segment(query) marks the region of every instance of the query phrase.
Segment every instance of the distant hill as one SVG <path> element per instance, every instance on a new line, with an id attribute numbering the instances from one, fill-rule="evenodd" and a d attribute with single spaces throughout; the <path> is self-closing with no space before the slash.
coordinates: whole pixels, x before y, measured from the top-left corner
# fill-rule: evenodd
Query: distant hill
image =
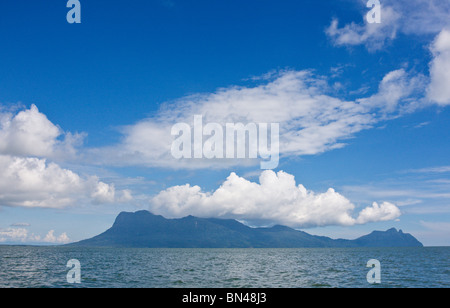
<path id="1" fill-rule="evenodd" d="M 313 235 L 287 227 L 278 225 L 270 228 L 250 228 L 235 220 L 213 219 L 198 218 L 191 216 L 180 219 L 167 219 L 161 216 L 154 215 L 146 210 L 133 213 L 123 212 L 118 215 L 113 226 L 105 232 L 93 238 L 70 244 L 70 246 L 101 247 L 129 247 L 152 248 L 279 248 L 328 247 L 423 247 L 421 243 L 411 235 L 395 229 L 391 229 L 384 232 L 376 231 L 355 240 L 335 239 Z"/>

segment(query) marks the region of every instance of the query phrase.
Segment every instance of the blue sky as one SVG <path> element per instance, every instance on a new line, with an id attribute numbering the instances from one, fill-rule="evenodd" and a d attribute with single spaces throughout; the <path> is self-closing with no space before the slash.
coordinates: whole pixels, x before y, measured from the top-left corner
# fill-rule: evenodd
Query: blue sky
<path id="1" fill-rule="evenodd" d="M 110 226 L 119 212 L 146 209 L 170 217 L 189 215 L 235 218 L 256 225 L 285 224 L 308 232 L 334 237 L 355 238 L 376 229 L 398 228 L 413 234 L 426 245 L 450 245 L 450 92 L 450 5 L 442 1 L 381 1 L 381 24 L 367 24 L 367 1 L 355 0 L 327 1 L 216 1 L 138 0 L 128 4 L 121 1 L 80 1 L 82 24 L 68 24 L 66 1 L 2 1 L 0 8 L 0 174 L 0 240 L 4 243 L 55 243 L 80 240 L 101 233 Z M 207 160 L 177 162 L 169 154 L 171 125 L 191 120 L 195 113 L 217 121 L 278 122 L 281 128 L 280 163 L 277 169 L 262 174 L 258 162 L 247 164 L 237 161 L 223 163 Z M 266 201 L 256 198 L 267 193 Z"/>

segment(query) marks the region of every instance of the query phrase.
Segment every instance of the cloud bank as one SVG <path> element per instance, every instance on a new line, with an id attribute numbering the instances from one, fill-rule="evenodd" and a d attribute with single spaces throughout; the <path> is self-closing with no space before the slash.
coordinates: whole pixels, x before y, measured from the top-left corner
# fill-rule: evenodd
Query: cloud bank
<path id="1" fill-rule="evenodd" d="M 355 219 L 352 214 L 356 206 L 343 196 L 331 188 L 324 193 L 317 193 L 308 190 L 302 185 L 297 185 L 294 176 L 282 171 L 276 173 L 272 171 L 265 171 L 260 175 L 259 183 L 251 182 L 232 173 L 221 186 L 215 192 L 203 192 L 199 186 L 192 186 L 188 184 L 183 186 L 175 186 L 162 191 L 151 200 L 150 209 L 153 213 L 172 218 L 178 218 L 190 215 L 201 217 L 215 217 L 239 219 L 269 223 L 281 224 L 297 228 L 303 228 L 334 225 L 347 226 L 372 222 L 394 220 L 401 215 L 400 210 L 393 204 L 386 202 L 379 204 L 375 203 L 371 206 L 364 208 Z"/>
<path id="2" fill-rule="evenodd" d="M 58 244 L 65 244 L 70 242 L 70 239 L 65 232 L 56 237 L 55 230 L 51 230 L 43 237 L 39 235 L 35 235 L 34 233 L 29 233 L 28 229 L 22 228 L 8 228 L 6 229 L 0 229 L 0 243 L 25 243 L 25 242 L 29 243 L 33 242 L 37 243 Z"/>

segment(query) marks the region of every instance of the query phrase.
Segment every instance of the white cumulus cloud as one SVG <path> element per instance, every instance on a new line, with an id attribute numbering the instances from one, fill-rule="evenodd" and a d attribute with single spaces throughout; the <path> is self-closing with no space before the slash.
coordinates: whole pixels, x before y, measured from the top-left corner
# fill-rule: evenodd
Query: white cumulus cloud
<path id="1" fill-rule="evenodd" d="M 213 192 L 203 192 L 199 186 L 192 186 L 188 184 L 183 186 L 175 186 L 162 191 L 151 200 L 150 210 L 154 213 L 173 218 L 177 218 L 189 215 L 204 217 L 215 217 L 241 219 L 248 221 L 261 221 L 286 225 L 293 227 L 309 227 L 335 225 L 348 226 L 371 222 L 391 220 L 398 218 L 401 214 L 399 209 L 394 205 L 386 202 L 379 205 L 375 203 L 361 211 L 358 218 L 354 218 L 352 214 L 356 207 L 346 198 L 331 188 L 322 194 L 307 190 L 303 185 L 297 185 L 294 176 L 282 171 L 276 173 L 272 171 L 264 171 L 260 177 L 260 183 L 251 182 L 232 173 L 221 186 Z"/>
<path id="2" fill-rule="evenodd" d="M 51 243 L 64 244 L 70 242 L 70 240 L 66 233 L 62 233 L 61 235 L 57 236 L 54 235 L 55 231 L 51 229 L 43 239 L 42 241 L 46 243 Z"/>
<path id="3" fill-rule="evenodd" d="M 45 237 L 31 233 L 25 228 L 9 228 L 7 229 L 0 229 L 0 243 L 4 242 L 15 243 L 35 243 L 58 244 L 65 244 L 70 242 L 70 238 L 68 236 L 65 232 L 58 236 L 56 235 L 54 230 L 50 230 Z"/>
<path id="4" fill-rule="evenodd" d="M 58 165 L 54 163 L 48 163 L 45 159 L 16 157 L 0 155 L 0 206 L 40 207 L 47 208 L 62 208 L 67 206 L 74 205 L 78 202 L 107 203 L 114 202 L 116 193 L 114 186 L 102 182 L 96 177 L 92 176 L 84 178 L 75 173 L 70 170 L 62 168 Z"/>
<path id="5" fill-rule="evenodd" d="M 87 176 L 83 177 L 70 170 L 62 168 L 54 161 L 64 161 L 76 158 L 80 145 L 85 134 L 74 134 L 63 131 L 49 120 L 46 115 L 40 112 L 37 106 L 33 105 L 28 109 L 24 109 L 17 112 L 9 111 L 0 105 L 0 206 L 40 207 L 51 208 L 61 208 L 79 203 L 92 203 L 96 204 L 131 201 L 132 197 L 130 191 L 116 192 L 114 185 L 102 182 L 95 176 Z"/>
<path id="6" fill-rule="evenodd" d="M 23 110 L 17 113 L 17 114 L 0 110 L 0 154 L 5 155 L 44 157 L 49 158 L 72 157 L 76 154 L 75 147 L 80 144 L 83 138 L 84 134 L 73 134 L 63 132 L 59 127 L 54 124 L 42 113 L 38 109 L 34 104 L 29 109 Z"/>
<path id="7" fill-rule="evenodd" d="M 395 205 L 391 203 L 387 202 L 383 202 L 381 205 L 375 202 L 372 206 L 364 209 L 360 212 L 358 217 L 356 221 L 359 224 L 365 224 L 371 222 L 383 221 L 387 221 L 394 220 L 400 216 L 401 216 L 401 212 L 399 208 Z"/>
<path id="8" fill-rule="evenodd" d="M 5 229 L 0 229 L 0 242 L 13 241 L 24 242 L 28 237 L 28 230 L 24 228 L 9 228 Z"/>

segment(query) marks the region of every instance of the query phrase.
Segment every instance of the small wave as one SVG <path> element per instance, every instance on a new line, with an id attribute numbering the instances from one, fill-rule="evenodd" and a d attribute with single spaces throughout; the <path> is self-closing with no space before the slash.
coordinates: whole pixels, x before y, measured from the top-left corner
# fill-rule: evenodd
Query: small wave
<path id="1" fill-rule="evenodd" d="M 241 279 L 242 278 L 233 277 L 231 278 L 229 278 L 224 281 L 229 282 L 240 281 Z"/>
<path id="2" fill-rule="evenodd" d="M 334 268 L 329 268 L 325 271 L 329 272 L 340 273 L 344 271 Z"/>
<path id="3" fill-rule="evenodd" d="M 311 286 L 315 288 L 328 288 L 332 287 L 331 285 L 324 283 L 313 283 Z"/>

